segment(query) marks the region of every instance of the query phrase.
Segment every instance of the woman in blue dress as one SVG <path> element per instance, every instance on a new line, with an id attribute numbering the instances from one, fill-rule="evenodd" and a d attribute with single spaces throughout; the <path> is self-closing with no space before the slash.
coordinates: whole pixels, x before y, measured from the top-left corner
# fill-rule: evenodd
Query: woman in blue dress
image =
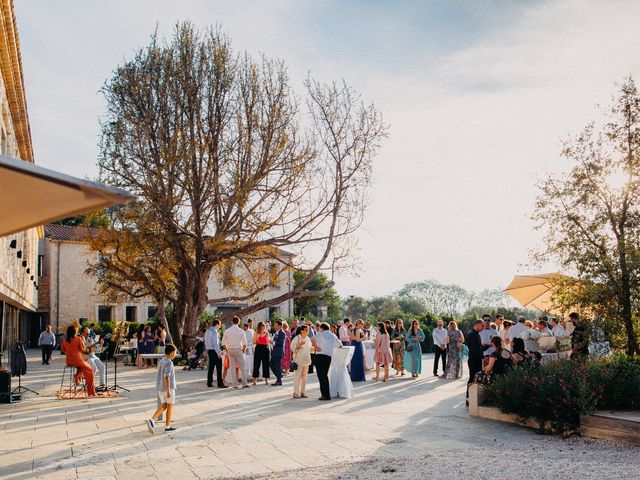
<path id="1" fill-rule="evenodd" d="M 411 325 L 411 328 L 406 336 L 407 345 L 405 353 L 405 368 L 412 373 L 412 378 L 417 378 L 421 372 L 422 362 L 421 342 L 425 341 L 425 335 L 423 331 L 420 327 L 418 321 L 414 320 Z"/>
<path id="2" fill-rule="evenodd" d="M 362 342 L 365 340 L 365 335 L 363 329 L 363 320 L 358 320 L 354 329 L 351 335 L 351 344 L 354 348 L 354 352 L 350 366 L 350 375 L 352 382 L 361 381 L 366 381 L 364 361 L 364 350 Z"/>
<path id="3" fill-rule="evenodd" d="M 144 353 L 151 354 L 155 353 L 155 346 L 156 335 L 152 333 L 150 326 L 146 326 L 143 337 L 144 343 Z M 151 359 L 147 359 L 146 366 L 150 366 Z"/>

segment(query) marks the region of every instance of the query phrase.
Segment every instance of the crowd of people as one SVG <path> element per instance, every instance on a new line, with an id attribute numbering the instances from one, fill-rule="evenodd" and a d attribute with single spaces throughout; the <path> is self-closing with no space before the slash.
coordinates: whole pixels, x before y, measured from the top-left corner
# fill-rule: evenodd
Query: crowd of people
<path id="1" fill-rule="evenodd" d="M 248 388 L 262 383 L 276 387 L 282 386 L 283 376 L 293 375 L 292 399 L 308 398 L 306 388 L 308 375 L 315 370 L 320 388 L 320 401 L 331 400 L 329 377 L 332 355 L 336 348 L 352 347 L 354 351 L 347 369 L 352 382 L 365 382 L 369 372 L 373 372 L 372 381 L 388 382 L 392 368 L 398 378 L 410 373 L 413 380 L 422 374 L 422 345 L 426 337 L 417 319 L 406 326 L 403 320 L 380 322 L 374 325 L 360 320 L 353 322 L 348 318 L 334 325 L 306 320 L 302 317 L 291 321 L 291 325 L 281 320 L 254 323 L 250 318 L 244 324 L 237 316 L 221 335 L 221 321 L 213 319 L 202 331 L 200 352 L 197 341 L 186 353 L 190 362 L 207 362 L 207 386 L 221 388 Z M 488 314 L 475 321 L 468 333 L 463 334 L 453 320 L 446 325 L 440 319 L 431 333 L 434 351 L 433 375 L 451 379 L 462 378 L 464 357 L 468 356 L 469 382 L 485 383 L 515 367 L 539 361 L 540 356 L 530 342 L 545 337 L 569 340 L 573 357 L 588 356 L 588 338 L 577 313 L 571 313 L 567 319 L 540 317 L 534 322 L 521 318 L 514 323 L 497 314 L 494 319 Z M 167 413 L 166 430 L 173 430 L 170 422 L 172 406 L 175 401 L 175 378 L 173 362 L 178 350 L 170 342 L 165 327 L 142 326 L 133 336 L 137 341 L 137 366 L 145 369 L 142 353 L 164 351 L 164 356 L 158 363 L 156 388 L 162 405 L 146 423 L 150 431 L 155 432 L 154 420 L 161 414 Z M 61 345 L 68 366 L 77 368 L 74 377 L 76 384 L 84 377 L 89 397 L 106 388 L 105 365 L 97 354 L 100 345 L 91 326 L 79 327 L 73 325 L 68 327 Z M 42 348 L 42 364 L 49 364 L 51 353 L 56 344 L 56 338 L 48 325 L 39 337 L 39 344 Z"/>
<path id="2" fill-rule="evenodd" d="M 545 337 L 551 340 L 551 345 L 555 346 L 557 341 L 567 340 L 570 344 L 571 358 L 582 359 L 588 356 L 589 337 L 576 312 L 572 312 L 567 319 L 549 318 L 543 315 L 534 322 L 521 317 L 515 322 L 507 320 L 501 315 L 496 315 L 494 321 L 489 314 L 483 315 L 482 319 L 475 321 L 465 340 L 468 353 L 469 378 L 468 385 L 474 382 L 489 383 L 497 376 L 505 374 L 509 370 L 519 366 L 540 363 L 541 355 L 539 351 L 540 339 Z"/>
<path id="3" fill-rule="evenodd" d="M 347 318 L 334 325 L 319 322 L 313 323 L 302 318 L 292 320 L 290 326 L 286 321 L 258 322 L 256 326 L 250 318 L 244 323 L 238 318 L 234 318 L 232 324 L 221 333 L 222 326 L 219 320 L 212 321 L 200 332 L 203 348 L 198 351 L 199 340 L 190 346 L 187 355 L 192 366 L 200 362 L 200 352 L 208 361 L 207 386 L 220 388 L 256 386 L 260 383 L 281 386 L 283 376 L 294 375 L 294 390 L 291 398 L 306 398 L 305 390 L 307 375 L 316 369 L 322 387 L 330 362 L 325 357 L 327 350 L 347 346 L 353 347 L 353 355 L 348 366 L 349 375 L 352 382 L 364 382 L 368 380 L 388 382 L 392 368 L 397 378 L 410 374 L 413 380 L 422 375 L 422 346 L 426 336 L 417 319 L 406 326 L 403 320 L 380 322 L 374 325 L 359 319 L 354 322 Z M 438 377 L 438 366 L 442 366 L 442 376 L 449 379 L 462 378 L 463 359 L 466 354 L 463 335 L 455 322 L 450 322 L 445 329 L 441 320 L 432 333 L 436 354 L 433 374 Z M 330 398 L 325 390 L 320 398 Z"/>

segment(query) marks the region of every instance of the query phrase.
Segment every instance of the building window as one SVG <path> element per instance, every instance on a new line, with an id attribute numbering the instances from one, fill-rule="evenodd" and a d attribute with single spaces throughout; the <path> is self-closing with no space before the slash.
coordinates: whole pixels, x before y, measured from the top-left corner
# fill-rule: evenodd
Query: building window
<path id="1" fill-rule="evenodd" d="M 148 320 L 157 315 L 157 307 L 155 306 L 148 306 L 147 309 L 147 320 Z"/>
<path id="2" fill-rule="evenodd" d="M 279 282 L 279 271 L 278 264 L 274 263 L 270 263 L 272 264 L 269 264 L 269 279 L 271 287 L 276 289 L 280 287 Z"/>
<path id="3" fill-rule="evenodd" d="M 125 318 L 128 323 L 135 322 L 137 321 L 137 307 L 135 306 L 126 306 L 125 311 Z"/>
<path id="4" fill-rule="evenodd" d="M 4 128 L 2 128 L 0 142 L 1 140 L 1 145 L 0 147 L 2 155 L 7 156 L 9 156 L 8 147 L 8 138 L 7 136 Z"/>
<path id="5" fill-rule="evenodd" d="M 38 277 L 40 277 L 44 276 L 44 255 L 38 255 L 38 259 L 37 270 Z"/>
<path id="6" fill-rule="evenodd" d="M 272 322 L 278 319 L 281 319 L 280 308 L 281 307 L 270 307 L 269 310 L 269 321 Z"/>
<path id="7" fill-rule="evenodd" d="M 101 322 L 111 321 L 112 319 L 112 307 L 110 306 L 99 306 L 98 309 L 98 321 Z"/>

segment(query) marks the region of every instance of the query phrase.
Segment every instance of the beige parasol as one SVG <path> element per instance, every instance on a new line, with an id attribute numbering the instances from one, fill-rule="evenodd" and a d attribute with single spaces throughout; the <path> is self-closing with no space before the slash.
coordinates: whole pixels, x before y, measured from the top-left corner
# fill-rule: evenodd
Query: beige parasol
<path id="1" fill-rule="evenodd" d="M 527 275 L 516 275 L 508 286 L 503 290 L 526 308 L 532 308 L 543 311 L 553 313 L 560 313 L 555 310 L 551 299 L 554 282 L 561 278 L 560 273 L 545 273 L 547 274 Z"/>
<path id="2" fill-rule="evenodd" d="M 4 236 L 64 218 L 120 204 L 125 204 L 134 199 L 135 196 L 121 189 L 73 177 L 40 167 L 28 162 L 0 156 L 0 236 Z"/>

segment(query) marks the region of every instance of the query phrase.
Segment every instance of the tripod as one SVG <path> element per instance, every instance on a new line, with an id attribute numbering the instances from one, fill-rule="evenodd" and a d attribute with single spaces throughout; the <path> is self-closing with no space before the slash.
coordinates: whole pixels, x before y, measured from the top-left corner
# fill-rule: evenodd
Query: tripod
<path id="1" fill-rule="evenodd" d="M 24 392 L 29 392 L 38 395 L 40 394 L 36 391 L 28 388 L 21 385 L 21 377 L 23 372 L 26 373 L 26 364 L 27 366 L 26 354 L 22 342 L 16 342 L 15 348 L 12 352 L 12 356 L 11 360 L 12 366 L 12 374 L 15 372 L 17 374 L 19 381 L 19 385 L 11 392 L 11 396 L 16 395 L 20 395 Z M 16 362 L 16 365 L 13 363 Z"/>
<path id="2" fill-rule="evenodd" d="M 117 379 L 117 368 L 118 360 L 124 359 L 123 358 L 127 355 L 118 353 L 113 355 L 114 365 L 114 385 L 111 386 L 106 389 L 109 391 L 117 391 L 118 389 L 130 392 L 130 390 L 126 388 L 119 385 L 118 386 Z"/>
<path id="3" fill-rule="evenodd" d="M 22 375 L 18 374 L 19 384 L 11 393 L 11 395 L 17 394 L 21 394 L 24 392 L 29 392 L 34 394 L 39 395 L 39 392 L 23 386 L 21 384 L 21 376 Z"/>

